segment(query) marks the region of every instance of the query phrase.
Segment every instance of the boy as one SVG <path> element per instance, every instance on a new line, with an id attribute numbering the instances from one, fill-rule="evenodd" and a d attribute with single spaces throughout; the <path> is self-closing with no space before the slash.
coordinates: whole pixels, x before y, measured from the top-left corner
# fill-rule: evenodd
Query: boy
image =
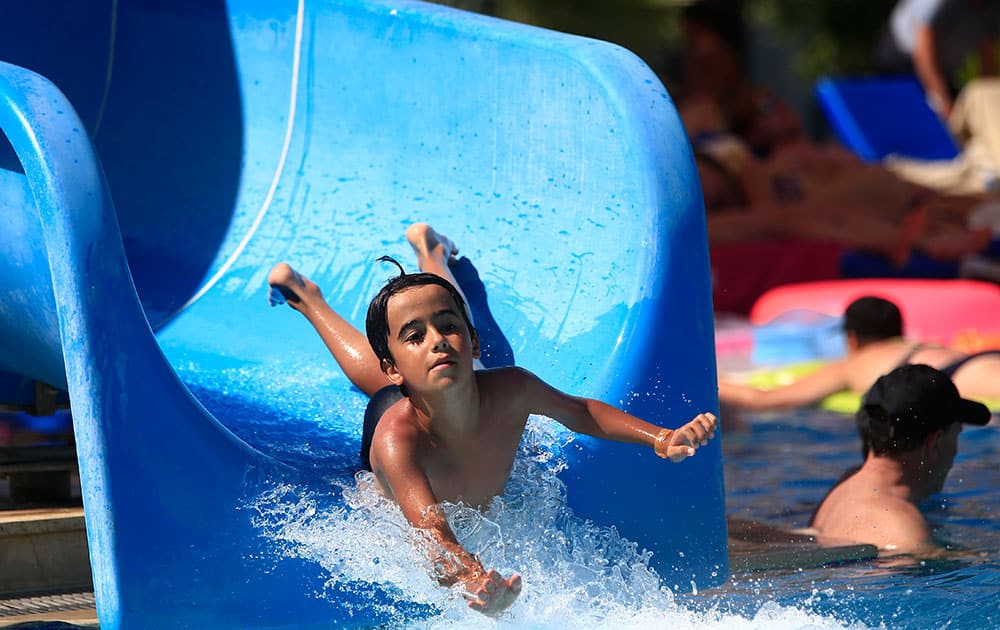
<path id="1" fill-rule="evenodd" d="M 283 263 L 275 266 L 268 279 L 272 289 L 310 321 L 351 381 L 373 399 L 366 414 L 362 459 L 367 459 L 382 492 L 397 503 L 412 526 L 425 530 L 441 549 L 433 559 L 442 585 L 462 584 L 472 609 L 495 615 L 511 605 L 522 589 L 518 574 L 505 579 L 494 570 L 488 570 L 459 544 L 438 505 L 444 500 L 482 507 L 504 490 L 529 413 L 553 417 L 571 430 L 593 436 L 649 446 L 661 457 L 680 462 L 714 435 L 717 420 L 708 412 L 675 430 L 657 427 L 596 400 L 572 397 L 551 387 L 526 370 L 513 367 L 481 369 L 479 340 L 465 306 L 466 302 L 447 265 L 458 250 L 451 241 L 425 224 L 415 224 L 405 232 L 423 273 L 401 275 L 389 281 L 372 301 L 366 319 L 367 340 L 326 304 L 318 287 Z"/>

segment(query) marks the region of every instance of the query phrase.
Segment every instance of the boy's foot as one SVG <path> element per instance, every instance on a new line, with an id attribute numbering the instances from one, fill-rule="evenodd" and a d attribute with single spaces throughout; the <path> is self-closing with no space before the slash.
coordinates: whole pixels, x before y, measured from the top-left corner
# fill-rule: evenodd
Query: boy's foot
<path id="1" fill-rule="evenodd" d="M 432 258 L 442 264 L 446 265 L 458 255 L 458 249 L 452 240 L 436 231 L 429 225 L 425 223 L 416 223 L 407 228 L 405 235 L 416 255 L 419 268 L 423 271 L 427 271 L 427 262 Z"/>
<path id="2" fill-rule="evenodd" d="M 268 278 L 268 284 L 270 285 L 269 302 L 271 306 L 287 303 L 298 311 L 303 298 L 316 297 L 321 297 L 321 292 L 318 286 L 293 269 L 288 263 L 282 262 L 273 267 Z"/>

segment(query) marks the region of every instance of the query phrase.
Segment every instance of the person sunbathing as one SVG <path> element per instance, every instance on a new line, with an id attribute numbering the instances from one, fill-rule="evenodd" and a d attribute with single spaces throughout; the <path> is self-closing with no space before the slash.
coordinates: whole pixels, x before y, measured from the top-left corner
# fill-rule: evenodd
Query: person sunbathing
<path id="1" fill-rule="evenodd" d="M 881 165 L 866 164 L 840 146 L 816 143 L 809 138 L 797 113 L 768 88 L 751 83 L 745 68 L 746 25 L 740 5 L 724 0 L 700 0 L 687 5 L 681 13 L 682 53 L 680 59 L 681 77 L 671 89 L 683 124 L 695 151 L 706 205 L 710 245 L 719 246 L 757 241 L 805 240 L 820 241 L 882 256 L 894 267 L 903 267 L 914 250 L 941 262 L 959 261 L 986 248 L 992 237 L 991 226 L 967 227 L 967 218 L 989 199 L 981 195 L 945 195 L 909 182 Z"/>
<path id="2" fill-rule="evenodd" d="M 705 202 L 709 240 L 712 245 L 774 239 L 805 239 L 836 243 L 848 249 L 879 254 L 895 266 L 902 267 L 915 249 L 938 261 L 956 261 L 987 248 L 992 238 L 992 226 L 966 227 L 967 217 L 985 202 L 981 196 L 946 196 L 908 183 L 878 165 L 866 165 L 843 151 L 818 147 L 805 142 L 789 143 L 767 160 L 756 157 L 742 141 L 721 134 L 695 143 L 695 154 Z"/>

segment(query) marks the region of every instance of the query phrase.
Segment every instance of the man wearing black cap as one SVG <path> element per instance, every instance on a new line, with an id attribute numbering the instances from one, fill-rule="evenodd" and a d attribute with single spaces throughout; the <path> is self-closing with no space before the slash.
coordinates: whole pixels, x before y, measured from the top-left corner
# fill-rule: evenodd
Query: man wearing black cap
<path id="1" fill-rule="evenodd" d="M 927 365 L 911 364 L 902 366 L 879 378 L 865 396 L 855 419 L 867 458 L 861 467 L 834 487 L 820 504 L 810 524 L 821 544 L 871 544 L 888 553 L 918 553 L 935 547 L 929 526 L 917 507 L 924 499 L 940 491 L 957 452 L 958 437 L 963 424 L 984 425 L 990 421 L 990 412 L 983 404 L 962 398 L 947 374 Z"/>

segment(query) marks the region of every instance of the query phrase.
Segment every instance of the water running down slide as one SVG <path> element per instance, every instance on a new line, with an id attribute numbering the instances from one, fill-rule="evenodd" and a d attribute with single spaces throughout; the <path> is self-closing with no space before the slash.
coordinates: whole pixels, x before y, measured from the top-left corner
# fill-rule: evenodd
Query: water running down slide
<path id="1" fill-rule="evenodd" d="M 15 151 L 0 152 L 0 315 L 0 369 L 69 388 L 72 405 L 101 627 L 322 625 L 384 624 L 383 602 L 405 617 L 411 611 L 383 588 L 338 581 L 309 561 L 277 560 L 244 507 L 278 479 L 306 475 L 322 481 L 324 462 L 282 451 L 273 435 L 257 440 L 231 430 L 248 417 L 315 419 L 316 404 L 344 441 L 343 461 L 353 458 L 365 398 L 343 379 L 312 330 L 286 312 L 265 309 L 266 273 L 275 262 L 287 259 L 319 283 L 334 309 L 358 324 L 370 298 L 389 273 L 371 262 L 382 253 L 413 261 L 401 234 L 413 221 L 427 221 L 455 239 L 481 276 L 494 315 L 518 362 L 560 388 L 623 405 L 633 413 L 670 427 L 717 407 L 711 300 L 704 220 L 690 149 L 669 97 L 650 70 L 629 52 L 610 45 L 415 2 L 159 2 L 155 0 L 112 0 L 98 9 L 72 2 L 17 3 L 0 29 L 0 126 Z M 609 525 L 654 554 L 651 563 L 669 585 L 717 585 L 727 573 L 720 453 L 717 440 L 684 465 L 671 466 L 634 447 L 578 439 L 565 448 L 568 503 L 580 516 Z"/>

